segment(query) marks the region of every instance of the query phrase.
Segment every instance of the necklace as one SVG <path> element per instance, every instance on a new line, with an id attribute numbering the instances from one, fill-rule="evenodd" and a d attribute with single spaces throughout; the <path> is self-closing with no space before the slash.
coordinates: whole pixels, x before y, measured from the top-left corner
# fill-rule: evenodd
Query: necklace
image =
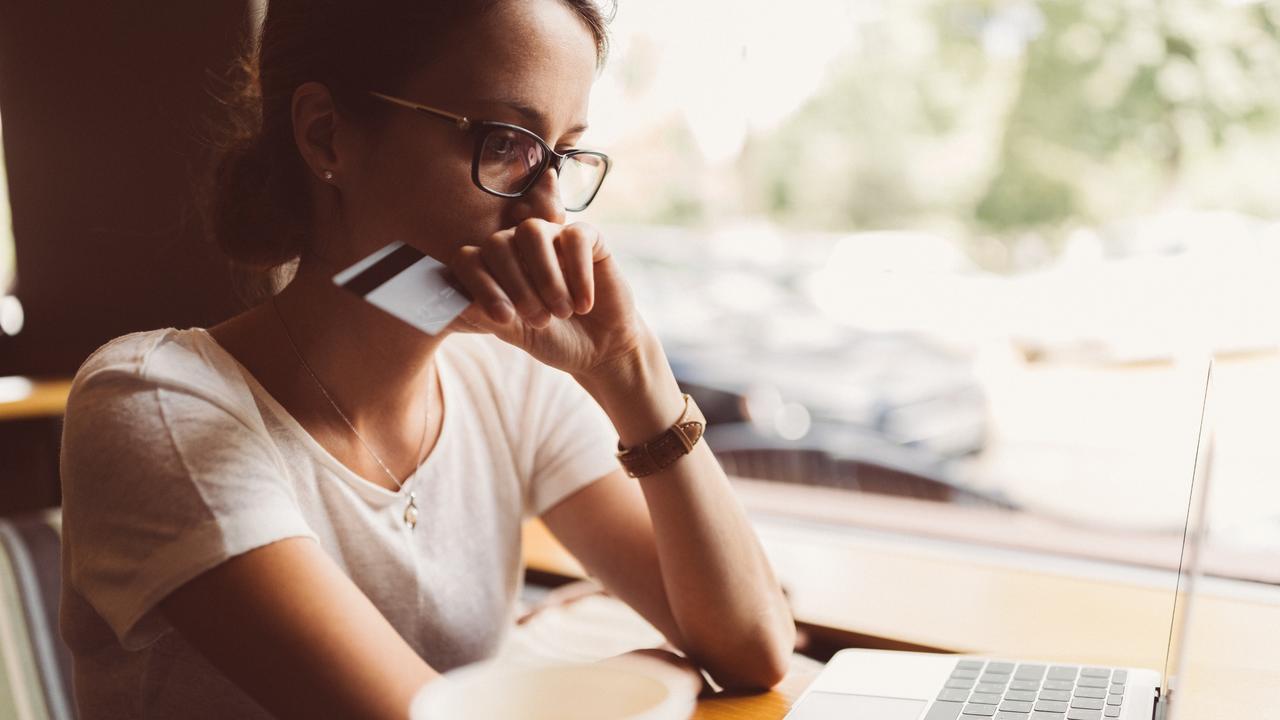
<path id="1" fill-rule="evenodd" d="M 331 396 L 302 354 L 291 333 L 288 326 L 278 308 L 274 295 L 271 299 L 272 307 L 296 356 L 313 380 L 324 397 L 368 453 L 395 485 L 398 491 L 402 489 L 403 485 L 356 429 Z M 403 521 L 411 531 L 416 527 L 419 515 L 415 493 L 411 491 L 408 497 L 409 501 L 403 513 Z M 420 458 L 425 448 L 429 427 L 430 394 L 428 392 L 427 407 L 422 438 L 415 459 Z M 416 479 L 419 466 L 418 464 L 406 482 Z"/>

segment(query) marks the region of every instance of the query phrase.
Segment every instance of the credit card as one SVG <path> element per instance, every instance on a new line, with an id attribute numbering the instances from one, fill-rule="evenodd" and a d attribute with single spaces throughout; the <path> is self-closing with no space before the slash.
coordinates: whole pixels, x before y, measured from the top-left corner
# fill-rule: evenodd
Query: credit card
<path id="1" fill-rule="evenodd" d="M 469 305 L 470 301 L 450 279 L 444 264 L 413 247 L 400 242 L 393 242 L 354 264 L 333 277 L 334 283 L 429 335 L 437 335 Z"/>

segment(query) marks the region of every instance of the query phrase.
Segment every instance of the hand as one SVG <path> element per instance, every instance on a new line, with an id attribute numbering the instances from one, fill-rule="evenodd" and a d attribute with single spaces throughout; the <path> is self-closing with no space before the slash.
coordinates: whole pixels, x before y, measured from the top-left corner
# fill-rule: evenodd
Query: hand
<path id="1" fill-rule="evenodd" d="M 531 218 L 515 227 L 497 232 L 479 245 L 463 245 L 446 264 L 474 302 L 446 330 L 457 332 L 488 332 L 522 349 L 540 361 L 574 375 L 583 375 L 640 349 L 648 331 L 634 306 L 632 295 L 597 228 L 585 223 L 563 225 Z"/>

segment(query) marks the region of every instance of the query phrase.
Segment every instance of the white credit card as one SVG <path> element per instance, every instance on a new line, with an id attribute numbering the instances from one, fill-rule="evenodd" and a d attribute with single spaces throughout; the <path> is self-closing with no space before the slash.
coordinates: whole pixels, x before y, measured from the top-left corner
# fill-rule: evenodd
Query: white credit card
<path id="1" fill-rule="evenodd" d="M 444 264 L 403 242 L 393 242 L 332 277 L 335 284 L 359 296 L 388 313 L 430 335 L 437 335 L 469 305 L 470 301 L 450 279 Z"/>

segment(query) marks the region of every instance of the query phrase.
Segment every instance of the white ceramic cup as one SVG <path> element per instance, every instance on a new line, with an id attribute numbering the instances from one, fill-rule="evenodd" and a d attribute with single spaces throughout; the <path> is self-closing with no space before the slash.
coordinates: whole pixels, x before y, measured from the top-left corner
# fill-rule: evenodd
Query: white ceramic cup
<path id="1" fill-rule="evenodd" d="M 481 663 L 451 671 L 423 688 L 413 701 L 410 710 L 410 720 L 688 720 L 695 707 L 697 686 L 688 675 L 660 661 L 642 657 L 627 656 L 600 663 L 526 667 Z"/>

